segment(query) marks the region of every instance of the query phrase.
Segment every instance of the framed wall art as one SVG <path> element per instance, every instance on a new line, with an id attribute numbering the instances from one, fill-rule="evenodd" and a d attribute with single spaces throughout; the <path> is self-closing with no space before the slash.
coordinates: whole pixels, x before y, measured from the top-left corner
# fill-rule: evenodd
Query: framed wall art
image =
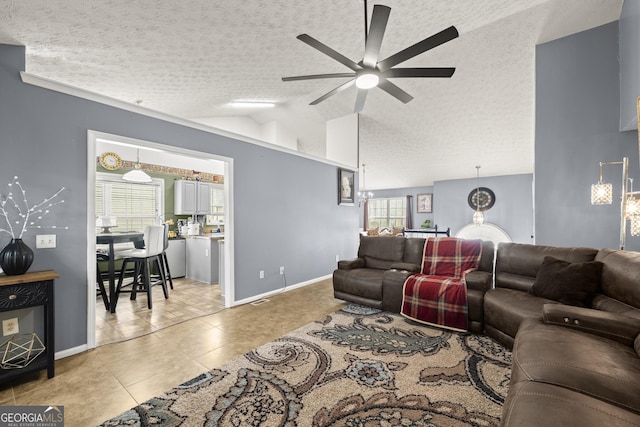
<path id="1" fill-rule="evenodd" d="M 350 170 L 339 168 L 338 171 L 338 205 L 355 205 L 355 195 L 354 182 L 355 172 Z"/>
<path id="2" fill-rule="evenodd" d="M 417 213 L 432 213 L 432 209 L 433 193 L 426 193 L 424 194 L 417 194 Z"/>

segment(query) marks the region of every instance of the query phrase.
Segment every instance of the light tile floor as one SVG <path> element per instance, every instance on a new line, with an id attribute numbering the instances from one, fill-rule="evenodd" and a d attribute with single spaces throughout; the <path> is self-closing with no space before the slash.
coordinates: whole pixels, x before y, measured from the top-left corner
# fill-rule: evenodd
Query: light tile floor
<path id="1" fill-rule="evenodd" d="M 153 331 L 141 337 L 102 346 L 84 353 L 56 361 L 56 377 L 47 380 L 45 371 L 31 374 L 18 382 L 0 387 L 0 405 L 64 405 L 66 426 L 94 426 L 207 370 L 222 366 L 226 362 L 259 346 L 313 321 L 318 320 L 344 306 L 344 302 L 334 299 L 331 279 L 314 284 L 270 297 L 270 302 L 255 306 L 248 304 L 184 321 L 178 324 Z"/>
<path id="2" fill-rule="evenodd" d="M 174 290 L 169 289 L 169 298 L 165 300 L 161 286 L 153 286 L 152 291 L 152 309 L 148 310 L 146 293 L 138 294 L 135 301 L 130 300 L 130 294 L 124 292 L 118 300 L 115 314 L 106 310 L 101 298 L 97 298 L 96 311 L 96 342 L 98 346 L 141 336 L 182 322 L 191 319 L 214 313 L 224 309 L 224 305 L 219 286 L 207 284 L 186 278 L 174 279 Z"/>

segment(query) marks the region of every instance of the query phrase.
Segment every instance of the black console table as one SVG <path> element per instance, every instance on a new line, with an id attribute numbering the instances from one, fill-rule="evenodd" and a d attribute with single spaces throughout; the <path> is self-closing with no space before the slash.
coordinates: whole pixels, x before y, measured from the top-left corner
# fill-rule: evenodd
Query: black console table
<path id="1" fill-rule="evenodd" d="M 450 236 L 450 227 L 445 230 L 438 230 L 437 226 L 433 228 L 408 229 L 403 230 L 403 234 L 409 233 L 413 233 L 432 234 L 436 236 L 441 235 L 446 235 L 447 237 Z"/>
<path id="2" fill-rule="evenodd" d="M 0 385 L 15 377 L 31 372 L 47 368 L 48 379 L 55 376 L 55 364 L 54 355 L 55 351 L 54 326 L 54 293 L 53 289 L 54 279 L 59 278 L 58 274 L 52 270 L 29 272 L 23 275 L 8 276 L 0 275 L 0 312 L 4 312 L 43 305 L 44 311 L 44 336 L 42 341 L 45 349 L 38 357 L 23 368 L 0 369 Z"/>

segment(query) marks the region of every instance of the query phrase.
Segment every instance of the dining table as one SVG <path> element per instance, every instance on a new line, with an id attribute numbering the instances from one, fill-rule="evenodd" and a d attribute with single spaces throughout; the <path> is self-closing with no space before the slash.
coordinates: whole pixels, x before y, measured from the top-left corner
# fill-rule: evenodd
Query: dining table
<path id="1" fill-rule="evenodd" d="M 96 234 L 96 244 L 108 244 L 108 260 L 109 282 L 109 295 L 108 299 L 109 303 L 109 310 L 111 313 L 115 313 L 117 301 L 116 295 L 115 272 L 115 253 L 114 246 L 116 243 L 139 242 L 143 242 L 144 238 L 144 232 L 115 232 Z"/>

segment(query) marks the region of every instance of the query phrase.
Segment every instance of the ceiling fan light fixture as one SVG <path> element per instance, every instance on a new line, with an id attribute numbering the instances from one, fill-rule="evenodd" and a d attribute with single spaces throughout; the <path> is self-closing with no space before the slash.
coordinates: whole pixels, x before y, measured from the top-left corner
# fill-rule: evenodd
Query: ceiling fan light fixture
<path id="1" fill-rule="evenodd" d="M 370 72 L 366 72 L 359 75 L 358 76 L 355 81 L 356 86 L 360 89 L 369 89 L 373 88 L 377 86 L 379 82 L 379 77 L 376 73 Z"/>
<path id="2" fill-rule="evenodd" d="M 242 108 L 271 108 L 275 107 L 275 103 L 273 102 L 257 101 L 235 101 L 230 103 L 231 107 Z"/>

